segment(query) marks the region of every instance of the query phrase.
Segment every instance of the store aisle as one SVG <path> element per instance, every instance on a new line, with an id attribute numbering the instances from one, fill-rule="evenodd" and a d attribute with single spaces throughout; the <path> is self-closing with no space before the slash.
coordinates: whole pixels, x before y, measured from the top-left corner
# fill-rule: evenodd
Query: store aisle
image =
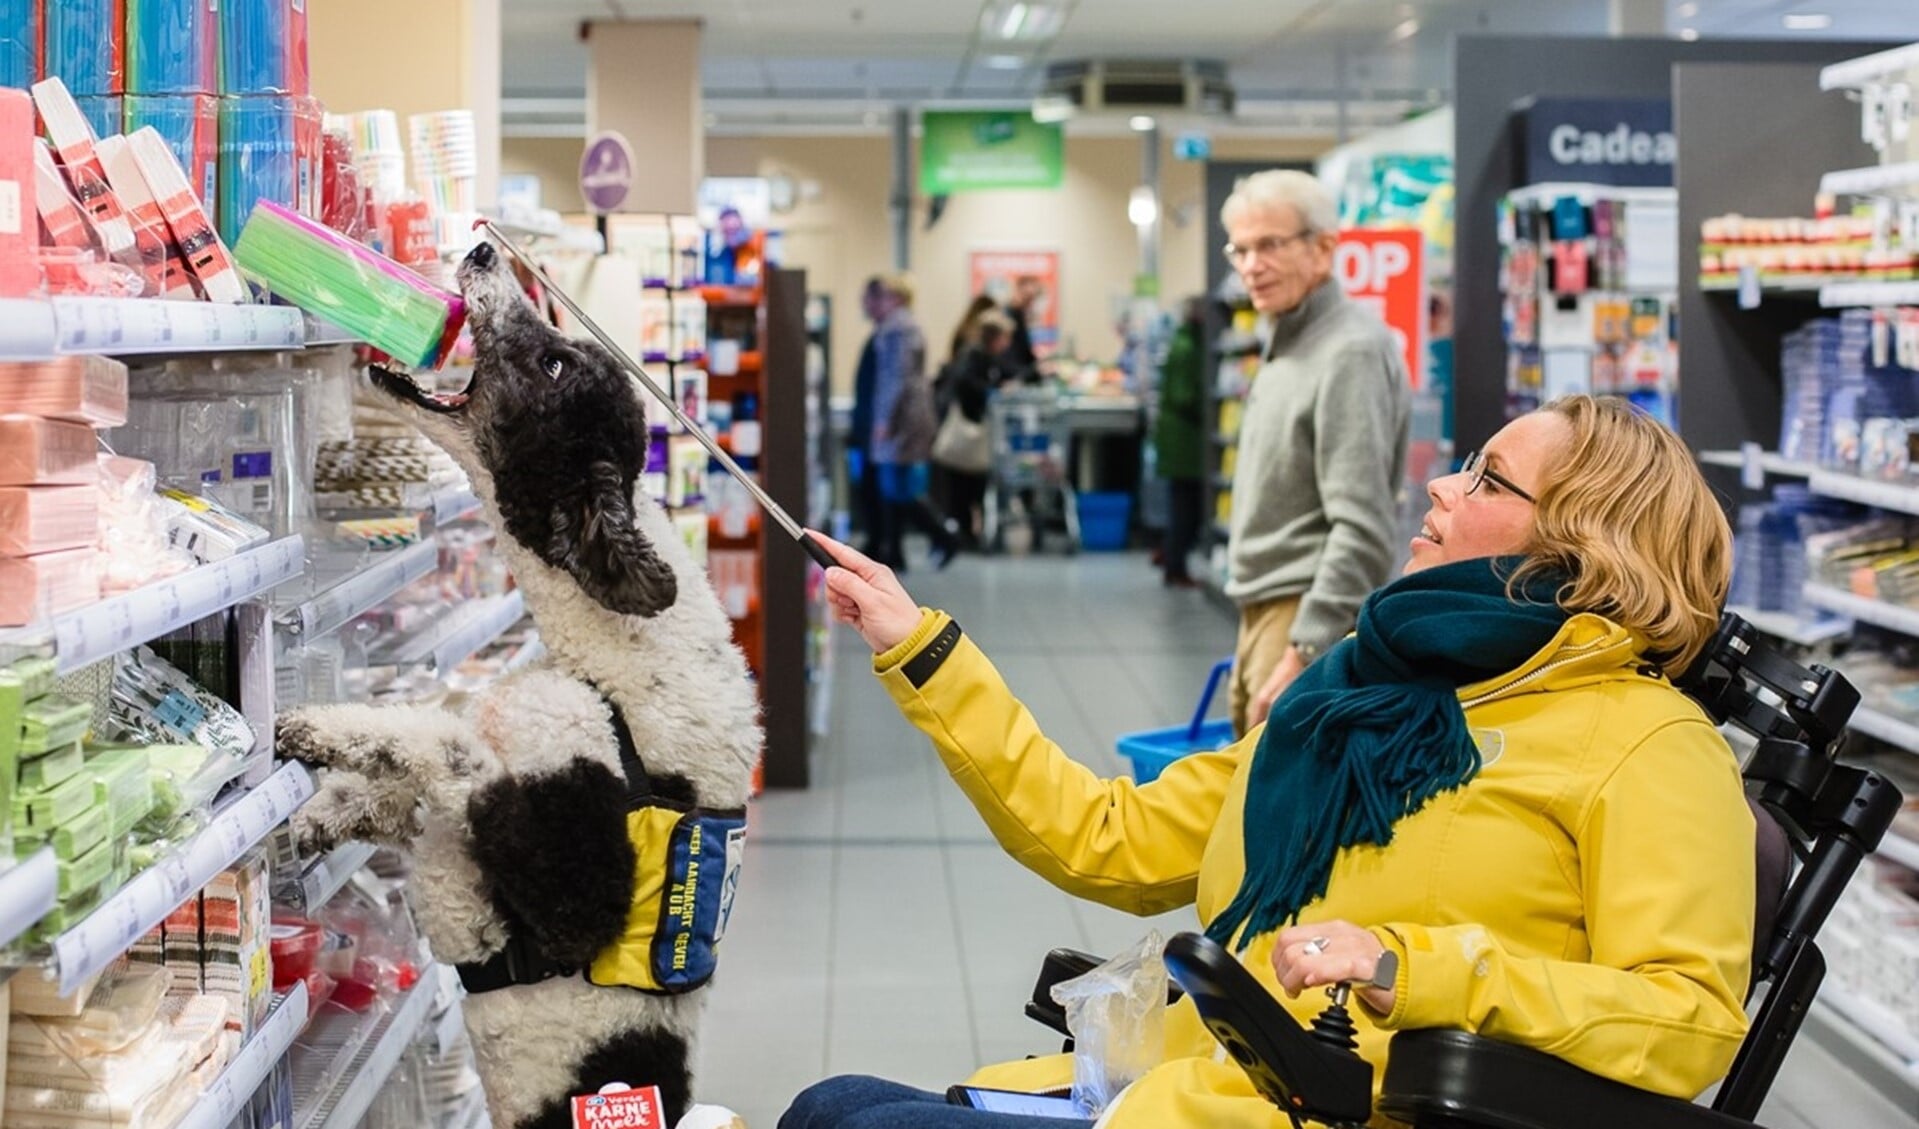
<path id="1" fill-rule="evenodd" d="M 794 1093 L 824 1076 L 857 1071 L 942 1090 L 981 1063 L 1058 1050 L 1057 1039 L 1021 1014 L 1042 954 L 1057 944 L 1110 953 L 1156 926 L 1165 935 L 1194 925 L 1190 910 L 1147 921 L 1070 899 L 1005 857 L 931 752 L 868 673 L 870 654 L 850 631 L 836 627 L 830 730 L 813 761 L 814 787 L 802 793 L 770 793 L 752 807 L 747 865 L 706 1023 L 699 1087 L 704 1098 L 736 1108 L 754 1129 L 771 1129 Z M 920 603 L 946 608 L 978 640 L 1051 737 L 1098 772 L 1120 771 L 1114 740 L 1122 734 L 1185 720 L 1212 662 L 1232 651 L 1233 622 L 1198 591 L 1166 591 L 1141 554 L 1087 554 L 1076 557 L 963 558 L 944 574 L 916 568 L 904 581 Z M 1919 1121 L 1843 1074 L 1809 1037 L 1801 1037 L 1761 1122 L 1773 1129 L 1919 1129 Z"/>

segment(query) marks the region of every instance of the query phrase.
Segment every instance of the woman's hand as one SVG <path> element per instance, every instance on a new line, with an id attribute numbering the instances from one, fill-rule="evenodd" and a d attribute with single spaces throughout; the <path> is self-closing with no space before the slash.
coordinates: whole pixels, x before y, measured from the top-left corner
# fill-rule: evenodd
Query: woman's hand
<path id="1" fill-rule="evenodd" d="M 825 579 L 829 599 L 836 619 L 853 627 L 876 654 L 882 654 L 910 637 L 922 621 L 919 607 L 899 583 L 891 569 L 877 563 L 861 553 L 818 532 L 807 531 L 839 564 L 827 570 Z"/>
<path id="2" fill-rule="evenodd" d="M 1346 921 L 1335 920 L 1289 927 L 1277 934 L 1272 956 L 1273 966 L 1281 986 L 1290 997 L 1296 997 L 1303 989 L 1346 981 L 1357 981 L 1356 989 L 1368 1008 L 1381 1015 L 1390 1014 L 1397 999 L 1394 989 L 1363 986 L 1375 976 L 1386 947 L 1371 931 Z"/>

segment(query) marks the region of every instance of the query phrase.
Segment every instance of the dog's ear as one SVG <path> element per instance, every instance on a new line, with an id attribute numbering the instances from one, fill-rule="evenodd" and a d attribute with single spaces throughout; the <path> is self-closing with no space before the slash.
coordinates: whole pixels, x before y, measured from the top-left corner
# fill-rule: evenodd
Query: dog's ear
<path id="1" fill-rule="evenodd" d="M 620 614 L 652 616 L 672 606 L 677 597 L 677 577 L 635 526 L 628 484 L 618 466 L 608 462 L 593 463 L 579 492 L 565 495 L 552 516 L 552 543 L 545 559 L 571 574 L 584 591 L 604 606 Z"/>

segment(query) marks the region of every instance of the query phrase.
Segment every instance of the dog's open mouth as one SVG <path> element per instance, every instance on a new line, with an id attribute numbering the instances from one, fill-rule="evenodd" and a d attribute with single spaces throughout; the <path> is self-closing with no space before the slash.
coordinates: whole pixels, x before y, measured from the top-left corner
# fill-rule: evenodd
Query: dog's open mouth
<path id="1" fill-rule="evenodd" d="M 471 378 L 465 390 L 454 393 L 432 393 L 421 388 L 412 378 L 376 365 L 370 369 L 374 384 L 387 394 L 425 410 L 439 414 L 458 414 L 467 407 L 473 387 Z"/>

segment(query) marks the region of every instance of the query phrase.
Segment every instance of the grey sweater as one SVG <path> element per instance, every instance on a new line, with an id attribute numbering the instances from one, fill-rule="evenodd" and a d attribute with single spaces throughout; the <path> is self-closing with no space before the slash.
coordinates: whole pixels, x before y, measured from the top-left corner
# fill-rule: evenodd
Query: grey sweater
<path id="1" fill-rule="evenodd" d="M 1379 318 L 1348 298 L 1334 279 L 1312 291 L 1298 308 L 1277 318 L 1263 363 L 1247 394 L 1239 440 L 1230 530 L 1228 595 L 1243 606 L 1290 595 L 1303 596 L 1290 641 L 1312 657 L 1352 631 L 1361 601 L 1385 581 L 1395 555 L 1396 500 L 1405 471 L 1411 396 L 1399 349 Z"/>

